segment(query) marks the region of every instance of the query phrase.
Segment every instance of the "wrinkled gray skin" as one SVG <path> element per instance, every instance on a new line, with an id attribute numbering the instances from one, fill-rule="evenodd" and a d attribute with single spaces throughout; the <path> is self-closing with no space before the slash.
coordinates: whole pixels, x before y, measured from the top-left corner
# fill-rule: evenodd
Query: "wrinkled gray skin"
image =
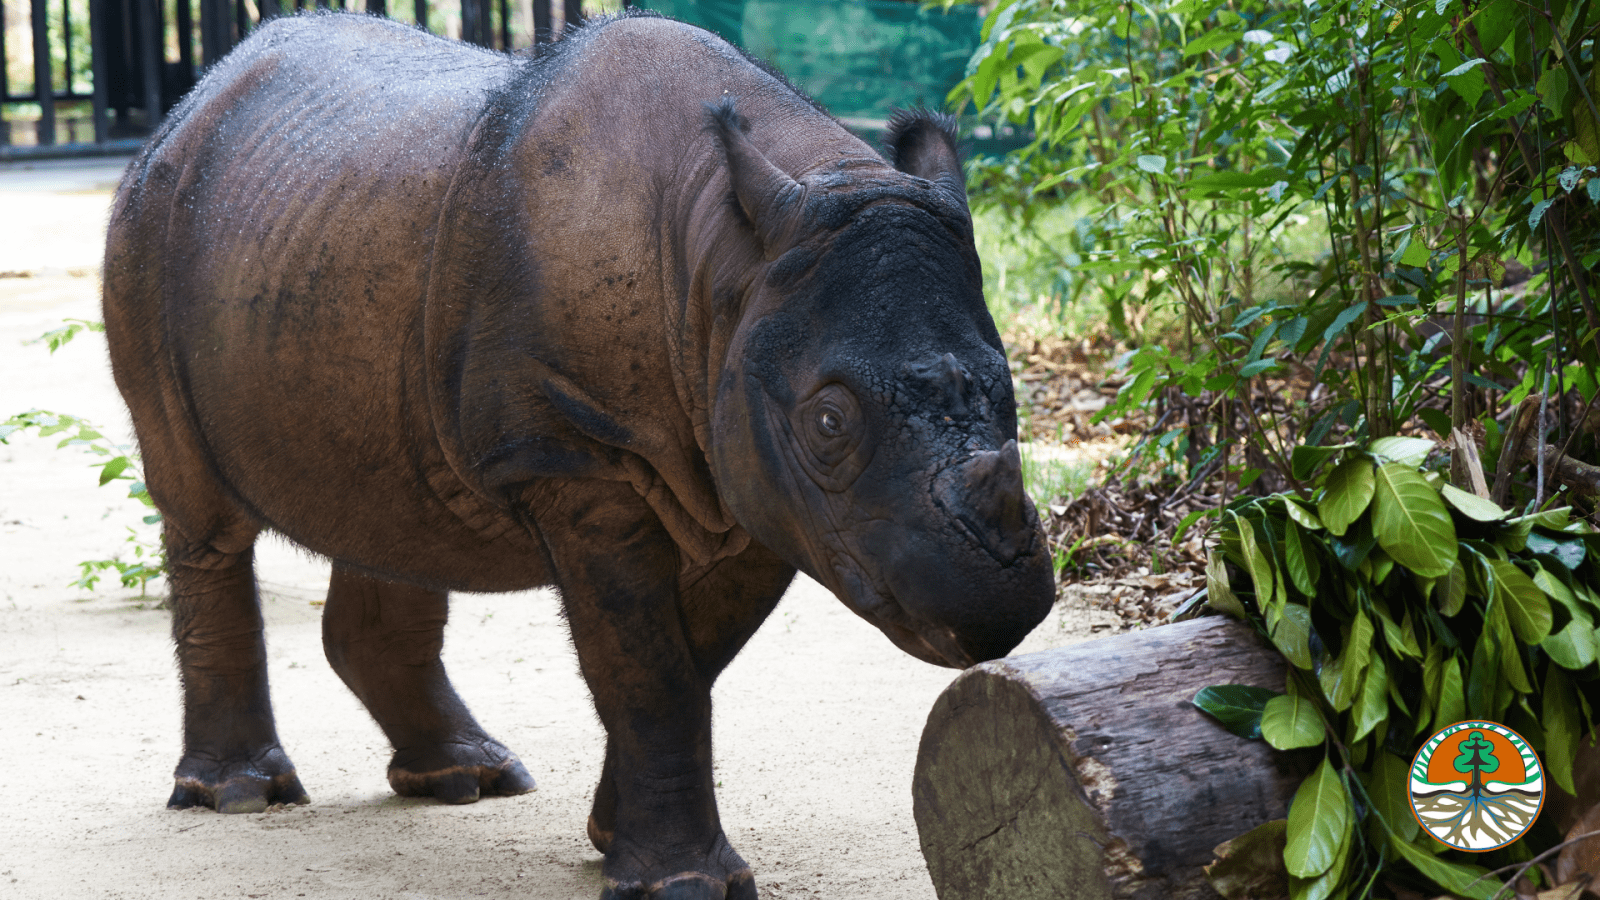
<path id="1" fill-rule="evenodd" d="M 185 713 L 185 747 L 170 804 L 242 812 L 306 798 L 273 726 L 250 548 L 267 527 L 335 562 L 323 624 L 328 658 L 395 745 L 388 776 L 397 792 L 459 802 L 532 788 L 524 766 L 473 721 L 438 661 L 449 590 L 504 591 L 556 585 L 609 742 L 588 831 L 605 856 L 606 898 L 754 898 L 754 879 L 720 829 L 711 775 L 710 686 L 802 569 L 917 658 L 955 667 L 1005 654 L 1048 612 L 1052 577 L 1036 514 L 1021 489 L 1009 371 L 984 302 L 958 162 L 948 133 L 930 116 L 900 116 L 890 129 L 890 164 L 781 82 L 708 33 L 661 18 L 632 16 L 596 23 L 532 60 L 492 54 L 369 17 L 310 16 L 268 23 L 211 72 L 132 165 L 117 195 L 107 242 L 105 315 L 115 377 L 133 415 L 152 496 L 163 513 Z"/>

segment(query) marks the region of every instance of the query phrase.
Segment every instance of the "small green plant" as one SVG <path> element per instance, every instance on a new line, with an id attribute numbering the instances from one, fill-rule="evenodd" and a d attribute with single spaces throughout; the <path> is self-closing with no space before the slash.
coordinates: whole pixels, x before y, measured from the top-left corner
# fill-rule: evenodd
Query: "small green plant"
<path id="1" fill-rule="evenodd" d="M 88 421 L 75 416 L 36 409 L 14 415 L 0 423 L 0 444 L 8 443 L 12 435 L 30 430 L 40 437 L 61 436 L 58 448 L 78 447 L 101 458 L 90 467 L 99 469 L 99 483 L 102 487 L 113 481 L 130 481 L 128 496 L 138 500 L 153 511 L 142 518 L 146 525 L 160 523 L 160 513 L 155 511 L 138 466 L 139 454 L 130 447 L 113 443 Z M 166 570 L 165 552 L 159 540 L 150 540 L 133 527 L 128 527 L 128 558 L 121 557 L 79 561 L 80 576 L 70 584 L 92 591 L 106 574 L 113 571 L 124 588 L 139 587 L 141 597 L 145 596 L 149 582 L 162 576 Z M 25 343 L 32 344 L 45 343 L 52 354 L 84 332 L 104 333 L 104 324 L 98 321 L 70 318 L 62 326 Z"/>
<path id="2" fill-rule="evenodd" d="M 1289 812 L 1283 861 L 1293 898 L 1368 897 L 1379 878 L 1434 893 L 1489 899 L 1502 886 L 1487 867 L 1520 864 L 1561 840 L 1547 822 L 1502 849 L 1476 855 L 1446 850 L 1420 827 L 1408 808 L 1407 764 L 1430 733 L 1467 718 L 1502 722 L 1525 737 L 1542 758 L 1551 781 L 1573 794 L 1573 764 L 1581 737 L 1594 731 L 1593 707 L 1600 690 L 1600 534 L 1562 508 L 1518 516 L 1418 469 L 1434 444 L 1415 438 L 1387 438 L 1365 447 L 1300 447 L 1293 456 L 1298 475 L 1313 491 L 1237 500 L 1222 511 L 1208 574 L 1209 605 L 1251 623 L 1290 663 L 1283 693 L 1229 684 L 1200 692 L 1195 702 L 1240 735 L 1263 739 L 1278 749 L 1320 748 L 1323 759 L 1297 793 Z"/>
<path id="3" fill-rule="evenodd" d="M 11 436 L 20 432 L 31 431 L 40 437 L 60 436 L 57 448 L 77 447 L 101 458 L 90 466 L 99 470 L 99 485 L 104 486 L 114 481 L 129 481 L 128 496 L 138 500 L 153 511 L 142 518 L 145 524 L 157 524 L 162 518 L 155 510 L 138 467 L 138 453 L 125 445 L 114 444 L 89 422 L 78 417 L 41 410 L 31 410 L 12 416 L 0 424 L 0 443 L 8 443 Z M 130 526 L 126 540 L 131 558 L 115 558 L 80 561 L 80 578 L 70 584 L 92 591 L 105 574 L 112 571 L 125 588 L 137 587 L 144 597 L 148 583 L 164 574 L 166 565 L 165 554 L 159 540 L 151 541 Z"/>

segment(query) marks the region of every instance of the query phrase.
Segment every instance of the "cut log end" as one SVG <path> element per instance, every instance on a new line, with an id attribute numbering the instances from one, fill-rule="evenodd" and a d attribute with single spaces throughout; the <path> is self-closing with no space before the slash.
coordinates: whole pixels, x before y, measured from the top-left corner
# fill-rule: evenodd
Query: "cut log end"
<path id="1" fill-rule="evenodd" d="M 1262 742 L 1240 739 L 1197 710 L 1190 700 L 1202 686 L 1231 683 L 1283 688 L 1283 659 L 1242 623 L 1213 617 L 984 664 L 965 671 L 936 702 L 924 732 L 913 784 L 914 811 L 926 861 L 940 900 L 988 897 L 1029 898 L 1214 898 L 1201 867 L 1213 861 L 1213 847 L 1268 820 L 1286 816 L 1288 800 L 1310 766 L 1304 755 L 1278 753 Z"/>

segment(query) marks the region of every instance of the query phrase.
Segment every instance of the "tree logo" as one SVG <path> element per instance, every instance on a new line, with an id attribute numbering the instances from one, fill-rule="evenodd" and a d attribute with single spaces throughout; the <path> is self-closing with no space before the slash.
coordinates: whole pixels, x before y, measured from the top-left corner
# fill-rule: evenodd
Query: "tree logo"
<path id="1" fill-rule="evenodd" d="M 1543 770 L 1535 753 L 1520 735 L 1501 725 L 1486 721 L 1465 721 L 1450 726 L 1432 735 L 1419 751 L 1410 768 L 1409 791 L 1411 806 L 1419 824 L 1442 844 L 1472 853 L 1493 850 L 1517 840 L 1533 825 L 1542 808 L 1544 796 Z"/>

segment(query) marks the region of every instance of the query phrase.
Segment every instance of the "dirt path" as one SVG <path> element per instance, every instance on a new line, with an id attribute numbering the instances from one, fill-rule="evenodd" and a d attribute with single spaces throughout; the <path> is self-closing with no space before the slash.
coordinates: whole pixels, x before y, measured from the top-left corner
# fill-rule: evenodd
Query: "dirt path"
<path id="1" fill-rule="evenodd" d="M 457 807 L 396 798 L 383 778 L 388 750 L 380 733 L 322 659 L 319 617 L 328 566 L 280 541 L 264 541 L 259 552 L 274 699 L 280 733 L 313 803 L 244 817 L 163 809 L 180 746 L 178 690 L 164 613 L 152 599 L 112 586 L 90 594 L 70 586 L 78 561 L 115 554 L 144 511 L 115 487 L 97 488 L 88 455 L 20 434 L 0 448 L 0 796 L 0 895 L 9 898 L 417 898 L 485 896 L 591 900 L 600 893 L 599 856 L 583 834 L 604 741 L 551 594 L 457 595 L 444 653 L 458 687 L 487 728 L 520 754 L 540 786 L 533 794 Z M 876 900 L 930 900 L 934 894 L 917 845 L 909 787 L 925 711 L 955 673 L 912 660 L 812 582 L 798 583 L 720 681 L 715 694 L 718 791 L 726 831 L 756 872 L 763 898 L 858 897 Z M 98 320 L 99 240 L 119 164 L 100 161 L 0 166 L 0 381 L 0 418 L 34 407 L 82 415 L 125 441 L 128 426 L 97 335 L 82 337 L 55 354 L 21 343 L 73 317 Z M 1054 615 L 1023 647 L 1028 650 L 1083 638 L 1088 626 L 1068 631 Z"/>

